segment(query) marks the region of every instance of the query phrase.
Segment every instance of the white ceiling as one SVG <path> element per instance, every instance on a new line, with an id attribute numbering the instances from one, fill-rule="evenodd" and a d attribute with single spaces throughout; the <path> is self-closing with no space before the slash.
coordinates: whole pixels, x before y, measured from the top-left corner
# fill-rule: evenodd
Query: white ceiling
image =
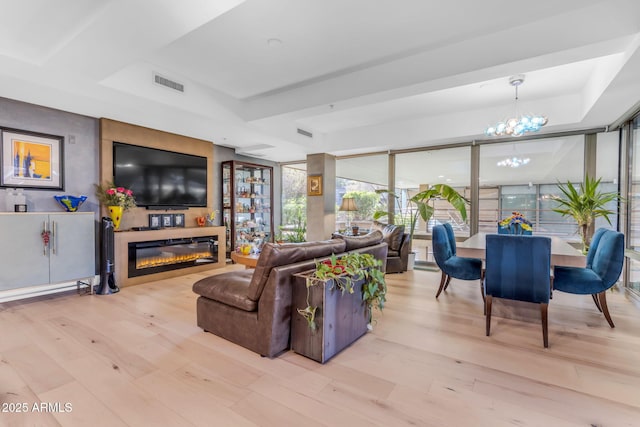
<path id="1" fill-rule="evenodd" d="M 542 0 L 526 4 L 505 0 L 461 1 L 387 0 L 181 0 L 0 0 L 4 17 L 0 32 L 0 96 L 97 117 L 105 117 L 207 140 L 233 147 L 245 154 L 277 161 L 303 160 L 310 153 L 325 152 L 342 155 L 483 139 L 483 128 L 515 112 L 514 91 L 508 83 L 509 75 L 526 74 L 526 81 L 519 89 L 518 111 L 549 115 L 545 132 L 607 126 L 640 101 L 640 3 L 636 0 Z M 184 85 L 182 94 L 152 82 L 154 72 Z M 313 133 L 313 139 L 297 134 L 298 127 Z"/>

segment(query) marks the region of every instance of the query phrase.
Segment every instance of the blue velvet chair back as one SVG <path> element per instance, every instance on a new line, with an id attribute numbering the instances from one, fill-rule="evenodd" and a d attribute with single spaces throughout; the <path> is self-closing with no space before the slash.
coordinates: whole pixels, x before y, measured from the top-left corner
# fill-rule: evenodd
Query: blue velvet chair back
<path id="1" fill-rule="evenodd" d="M 486 254 L 485 293 L 494 297 L 538 303 L 548 303 L 550 296 L 550 274 L 551 242 L 550 238 L 540 236 L 502 235 L 486 235 Z"/>
<path id="2" fill-rule="evenodd" d="M 433 226 L 432 235 L 433 252 L 435 260 L 439 268 L 443 271 L 445 271 L 445 262 L 452 257 L 455 256 L 454 250 L 451 246 L 451 241 L 444 223 Z"/>
<path id="3" fill-rule="evenodd" d="M 597 229 L 592 237 L 589 249 L 586 260 L 586 268 L 592 269 L 593 260 L 596 252 L 599 245 L 600 240 L 607 231 L 607 229 L 601 228 Z"/>
<path id="4" fill-rule="evenodd" d="M 593 238 L 587 257 L 587 268 L 591 269 L 601 278 L 603 286 L 607 289 L 615 284 L 621 273 L 624 260 L 624 238 L 622 233 L 611 230 L 603 229 L 598 229 Z"/>
<path id="5" fill-rule="evenodd" d="M 447 235 L 452 253 L 454 256 L 457 255 L 456 244 L 455 235 L 452 227 L 450 223 L 444 223 L 443 225 L 447 234 Z"/>

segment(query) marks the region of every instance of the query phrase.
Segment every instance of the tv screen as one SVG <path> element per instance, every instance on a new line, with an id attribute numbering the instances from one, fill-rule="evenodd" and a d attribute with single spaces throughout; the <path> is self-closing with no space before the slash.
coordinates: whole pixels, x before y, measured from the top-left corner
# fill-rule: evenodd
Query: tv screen
<path id="1" fill-rule="evenodd" d="M 118 142 L 113 142 L 113 171 L 115 185 L 133 190 L 137 206 L 156 207 L 207 207 L 207 158 L 198 156 L 127 144 Z"/>

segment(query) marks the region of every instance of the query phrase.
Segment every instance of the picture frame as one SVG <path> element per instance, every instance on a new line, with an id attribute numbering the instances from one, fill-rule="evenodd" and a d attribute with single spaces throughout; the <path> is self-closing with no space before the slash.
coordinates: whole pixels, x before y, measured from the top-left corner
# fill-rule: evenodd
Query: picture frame
<path id="1" fill-rule="evenodd" d="M 162 227 L 164 228 L 169 227 L 173 227 L 174 225 L 174 215 L 172 214 L 161 214 L 162 223 Z"/>
<path id="2" fill-rule="evenodd" d="M 307 177 L 307 196 L 322 196 L 322 175 L 311 175 Z"/>
<path id="3" fill-rule="evenodd" d="M 161 228 L 161 224 L 162 218 L 160 214 L 150 214 L 148 215 L 149 221 L 149 227 L 152 228 Z"/>
<path id="4" fill-rule="evenodd" d="M 0 187 L 57 190 L 64 190 L 64 180 L 63 147 L 64 137 L 36 132 L 0 127 L 2 149 L 0 151 L 1 164 Z"/>
<path id="5" fill-rule="evenodd" d="M 183 214 L 179 213 L 181 214 L 174 214 L 174 226 L 177 227 L 185 227 L 185 214 Z"/>

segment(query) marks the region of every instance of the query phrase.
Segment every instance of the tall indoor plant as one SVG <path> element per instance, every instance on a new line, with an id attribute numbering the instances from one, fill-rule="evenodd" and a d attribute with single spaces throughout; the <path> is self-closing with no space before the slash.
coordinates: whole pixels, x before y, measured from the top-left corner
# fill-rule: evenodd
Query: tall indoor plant
<path id="1" fill-rule="evenodd" d="M 430 202 L 439 199 L 445 200 L 453 206 L 460 214 L 463 221 L 467 220 L 467 213 L 466 206 L 469 202 L 453 188 L 445 184 L 436 184 L 431 186 L 426 190 L 420 192 L 409 198 L 406 209 L 402 209 L 400 202 L 400 197 L 390 190 L 377 190 L 378 193 L 386 193 L 395 200 L 403 217 L 402 223 L 407 216 L 409 220 L 409 232 L 412 243 L 419 214 L 422 219 L 427 224 L 432 217 L 435 211 L 435 207 Z M 375 221 L 388 215 L 388 211 L 379 210 L 374 213 L 373 218 Z"/>
<path id="2" fill-rule="evenodd" d="M 564 185 L 558 183 L 558 187 L 562 193 L 564 197 L 555 196 L 554 200 L 558 203 L 558 207 L 554 208 L 553 211 L 559 213 L 563 216 L 571 216 L 576 221 L 581 238 L 583 249 L 583 254 L 587 252 L 589 247 L 591 238 L 593 234 L 593 225 L 596 218 L 601 217 L 605 218 L 611 226 L 611 222 L 609 216 L 616 212 L 606 208 L 607 204 L 613 201 L 621 200 L 620 195 L 616 192 L 600 192 L 598 188 L 602 178 L 597 179 L 586 176 L 584 182 L 577 188 L 569 181 Z"/>

